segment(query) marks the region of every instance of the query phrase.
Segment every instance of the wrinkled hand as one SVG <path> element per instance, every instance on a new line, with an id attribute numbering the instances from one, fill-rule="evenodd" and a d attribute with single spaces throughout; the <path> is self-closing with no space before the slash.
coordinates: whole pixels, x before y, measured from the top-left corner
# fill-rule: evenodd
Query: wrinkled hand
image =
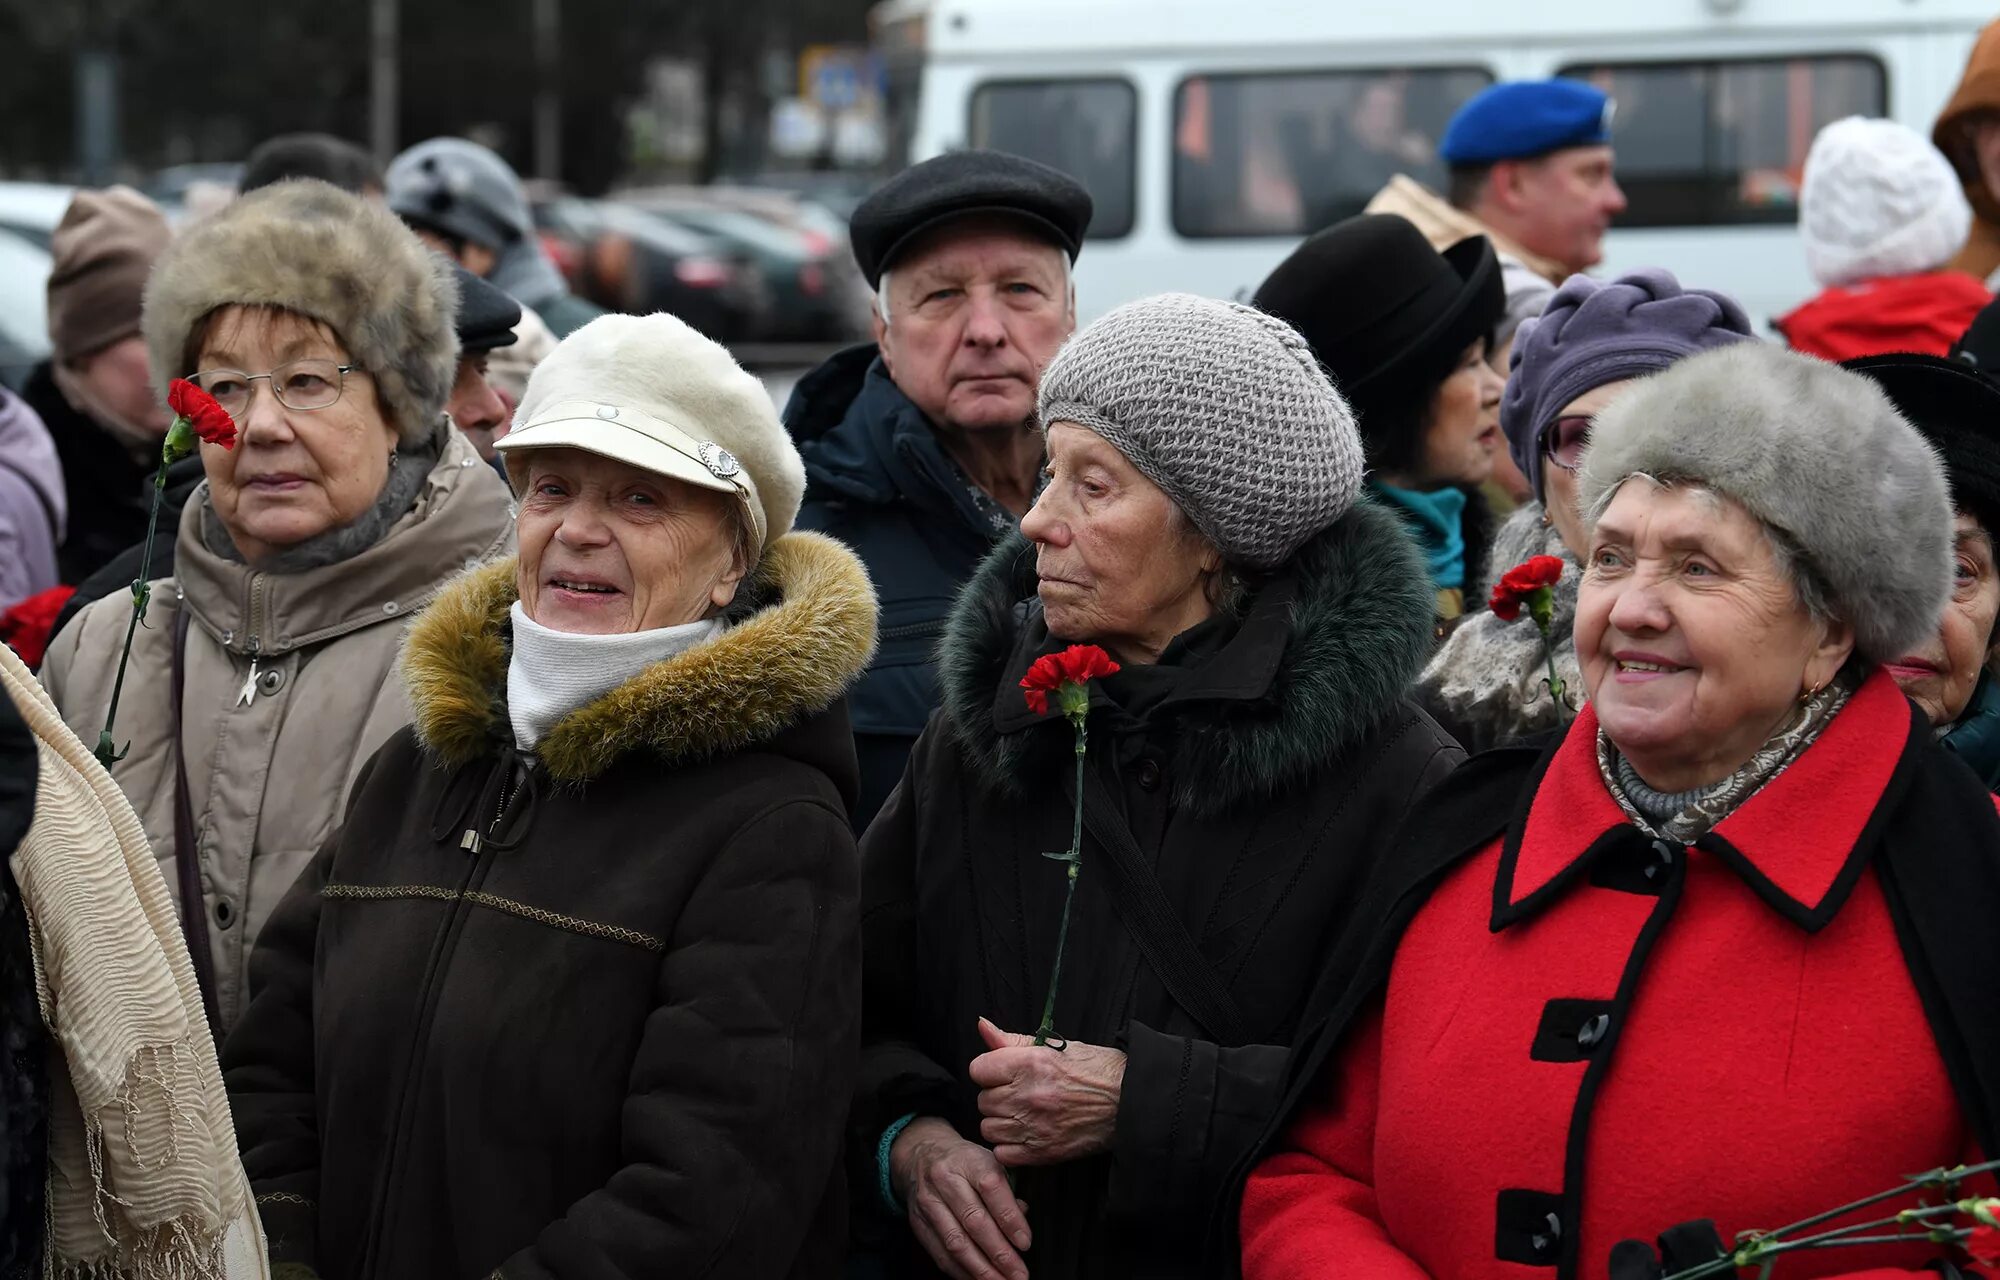
<path id="1" fill-rule="evenodd" d="M 952 1280 L 1028 1280 L 1029 1272 L 1019 1254 L 1032 1244 L 1025 1203 L 1016 1199 L 1003 1169 L 989 1149 L 961 1138 L 949 1123 L 932 1116 L 913 1120 L 897 1138 L 890 1151 L 890 1177 L 905 1205 L 912 1232 L 936 1265 Z"/>
<path id="2" fill-rule="evenodd" d="M 1071 1042 L 1061 1051 L 1033 1044 L 1033 1037 L 1005 1032 L 982 1017 L 978 1029 L 990 1051 L 973 1060 L 968 1071 L 972 1082 L 980 1087 L 981 1136 L 992 1145 L 998 1162 L 1009 1167 L 1059 1164 L 1108 1150 L 1112 1144 L 1127 1055 L 1115 1049 Z"/>

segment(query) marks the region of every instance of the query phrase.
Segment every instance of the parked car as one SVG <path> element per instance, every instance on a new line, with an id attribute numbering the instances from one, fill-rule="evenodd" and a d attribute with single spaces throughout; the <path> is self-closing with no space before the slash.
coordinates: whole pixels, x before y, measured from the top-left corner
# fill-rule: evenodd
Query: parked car
<path id="1" fill-rule="evenodd" d="M 636 313 L 667 311 L 719 342 L 755 341 L 762 336 L 773 312 L 770 293 L 755 263 L 712 239 L 661 221 L 619 203 L 556 195 L 532 203 L 537 228 L 577 293 L 613 310 Z"/>
<path id="2" fill-rule="evenodd" d="M 755 212 L 730 207 L 701 191 L 689 195 L 631 194 L 621 197 L 634 207 L 670 223 L 715 238 L 754 258 L 771 287 L 774 315 L 768 336 L 775 342 L 842 342 L 860 335 L 867 313 L 858 306 L 844 267 L 851 259 L 845 244 L 837 244 L 822 232 L 789 226 Z"/>
<path id="3" fill-rule="evenodd" d="M 0 231 L 9 232 L 44 250 L 48 249 L 52 237 L 76 191 L 75 186 L 30 182 L 0 182 Z"/>
<path id="4" fill-rule="evenodd" d="M 46 308 L 46 287 L 52 264 L 49 253 L 22 235 L 0 230 L 0 382 L 18 391 L 34 367 L 49 356 L 49 348 Z"/>
<path id="5" fill-rule="evenodd" d="M 705 186 L 654 186 L 623 192 L 616 196 L 640 207 L 668 208 L 706 204 L 755 216 L 799 235 L 802 246 L 822 263 L 832 301 L 844 323 L 835 322 L 831 336 L 839 340 L 866 335 L 872 306 L 871 292 L 851 253 L 847 217 L 818 200 L 784 188 L 726 185 Z"/>

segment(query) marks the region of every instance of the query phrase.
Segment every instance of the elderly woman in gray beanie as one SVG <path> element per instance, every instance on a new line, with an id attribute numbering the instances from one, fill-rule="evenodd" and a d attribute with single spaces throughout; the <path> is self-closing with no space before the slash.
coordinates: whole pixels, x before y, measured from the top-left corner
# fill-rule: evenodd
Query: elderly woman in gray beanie
<path id="1" fill-rule="evenodd" d="M 1428 650 L 1433 594 L 1418 553 L 1396 517 L 1361 494 L 1362 452 L 1353 417 L 1301 337 L 1277 318 L 1233 304 L 1170 294 L 1119 307 L 1071 340 L 1046 371 L 1039 394 L 1049 481 L 1016 537 L 998 546 L 958 601 L 942 648 L 945 700 L 919 741 L 900 785 L 863 839 L 866 974 L 863 1066 L 850 1144 L 862 1161 L 852 1176 L 878 1230 L 911 1256 L 916 1273 L 962 1277 L 1200 1276 L 1208 1213 L 1271 1111 L 1296 1033 L 1312 1019 L 1322 966 L 1357 924 L 1363 891 L 1412 801 L 1461 758 L 1451 740 L 1401 696 Z M 1056 963 L 1066 884 L 1062 866 L 1037 856 L 1071 843 L 1072 730 L 1028 706 L 1019 683 L 1036 659 L 1074 644 L 1102 646 L 1122 669 L 1091 684 L 1082 858 L 1054 1018 L 1066 1048 L 1031 1044 Z"/>
<path id="2" fill-rule="evenodd" d="M 1586 538 L 1575 485 L 1594 419 L 1643 378 L 1697 352 L 1752 339 L 1750 321 L 1736 300 L 1718 292 L 1684 288 L 1670 272 L 1649 267 L 1608 282 L 1573 275 L 1554 295 L 1541 316 L 1523 323 L 1517 333 L 1499 419 L 1511 454 L 1535 496 L 1515 511 L 1496 533 L 1484 581 L 1497 583 L 1505 572 L 1539 554 L 1563 559 L 1566 569 L 1554 588 L 1553 663 L 1573 702 L 1582 685 L 1571 630 Z M 1570 716 L 1550 695 L 1542 635 L 1525 617 L 1510 621 L 1483 610 L 1457 628 L 1426 667 L 1417 684 L 1417 700 L 1471 752 L 1555 728 Z"/>
<path id="3" fill-rule="evenodd" d="M 1239 1218 L 1248 1280 L 1307 1275 L 1329 1260 L 1366 1257 L 1369 1275 L 1494 1276 L 1526 1269 L 1637 1280 L 1719 1259 L 1746 1231 L 1779 1227 L 1903 1184 L 1908 1175 L 2000 1149 L 2000 1049 L 1991 996 L 2000 896 L 2000 819 L 1979 780 L 1949 757 L 1883 666 L 1930 639 L 1951 588 L 1952 514 L 1944 470 L 1928 444 L 1869 378 L 1760 343 L 1694 355 L 1642 383 L 1597 417 L 1579 491 L 1590 542 L 1574 628 L 1589 702 L 1558 742 L 1486 752 L 1430 795 L 1382 890 L 1391 908 L 1364 971 L 1300 1059 L 1281 1134 L 1248 1181 Z M 1866 1245 L 1783 1259 L 1795 1277 L 1950 1272 L 1953 1247 L 1891 1233 Z M 1914 1194 L 1841 1219 L 1850 1226 L 1913 1206 Z"/>
<path id="4" fill-rule="evenodd" d="M 223 1055 L 232 1108 L 274 1259 L 330 1280 L 715 1276 L 738 1280 L 813 1280 L 838 1274 L 846 1221 L 841 1149 L 860 1033 L 859 869 L 849 817 L 859 774 L 843 696 L 873 654 L 877 604 L 860 561 L 837 541 L 793 530 L 806 473 L 765 389 L 721 348 L 669 315 L 603 317 L 577 330 L 536 370 L 502 454 L 519 493 L 518 556 L 462 576 L 412 626 L 403 666 L 416 717 L 370 761 L 342 827 L 282 901 L 252 965 L 252 1001 Z"/>
<path id="5" fill-rule="evenodd" d="M 187 377 L 209 392 L 236 421 L 236 447 L 201 446 L 205 477 L 180 519 L 173 577 L 153 583 L 147 626 L 136 631 L 114 731 L 125 754 L 111 770 L 141 818 L 179 903 L 200 984 L 219 1029 L 232 1026 L 244 1003 L 246 966 L 256 937 L 287 888 L 336 827 L 361 765 L 410 715 L 400 682 L 391 679 L 408 620 L 459 571 L 500 554 L 510 539 L 508 489 L 444 415 L 458 366 L 457 291 L 448 267 L 381 206 L 312 179 L 265 187 L 188 230 L 162 255 L 147 284 L 143 331 L 156 386 Z M 42 670 L 45 685 L 77 736 L 94 743 L 106 724 L 132 607 L 124 593 L 87 607 L 54 639 Z"/>

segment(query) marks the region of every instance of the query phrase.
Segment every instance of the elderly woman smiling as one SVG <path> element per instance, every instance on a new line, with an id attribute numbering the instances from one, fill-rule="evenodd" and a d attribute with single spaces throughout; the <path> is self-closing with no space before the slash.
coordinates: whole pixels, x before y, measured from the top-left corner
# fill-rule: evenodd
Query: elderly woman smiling
<path id="1" fill-rule="evenodd" d="M 1049 477 L 1020 534 L 995 550 L 956 605 L 942 653 L 946 698 L 863 845 L 867 1028 L 851 1148 L 868 1160 L 855 1176 L 884 1230 L 915 1246 L 917 1273 L 977 1278 L 1207 1275 L 1200 1252 L 1210 1209 L 1270 1113 L 1297 1028 L 1309 1021 L 1320 967 L 1359 919 L 1363 889 L 1413 799 L 1461 758 L 1454 744 L 1401 696 L 1427 649 L 1433 596 L 1422 562 L 1396 516 L 1360 496 L 1363 456 L 1352 416 L 1302 339 L 1279 319 L 1233 304 L 1170 294 L 1120 307 L 1074 338 L 1050 365 L 1039 391 Z M 1036 658 L 1072 643 L 1102 645 L 1124 668 L 1092 686 L 1086 795 L 1093 799 L 1054 1020 L 1066 1050 L 1031 1045 L 1056 955 L 1066 878 L 1042 853 L 1070 843 L 1074 754 L 1068 725 L 1030 711 L 1018 682 Z"/>
<path id="2" fill-rule="evenodd" d="M 574 333 L 537 369 L 502 453 L 521 495 L 518 559 L 467 575 L 415 623 L 404 662 L 416 719 L 372 760 L 342 829 L 283 901 L 252 966 L 252 1001 L 224 1056 L 233 1109 L 276 1261 L 305 1263 L 326 1280 L 381 1276 L 825 1276 L 837 1271 L 845 1208 L 838 1154 L 859 1036 L 858 866 L 848 818 L 858 774 L 842 696 L 873 650 L 875 601 L 858 560 L 823 536 L 792 533 L 804 469 L 762 387 L 723 351 L 670 316 L 601 318 Z"/>
<path id="3" fill-rule="evenodd" d="M 1746 342 L 1689 358 L 1639 384 L 1597 418 L 1579 489 L 1591 529 L 1574 631 L 1590 703 L 1548 752 L 1505 747 L 1483 755 L 1432 794 L 1386 889 L 1395 909 L 1372 962 L 1300 1059 L 1281 1135 L 1251 1176 L 1241 1205 L 1242 1265 L 1252 1279 L 1309 1274 L 1336 1261 L 1347 1276 L 1509 1277 L 1548 1267 L 1558 1278 L 1659 1276 L 1652 1242 L 1674 1227 L 1668 1272 L 1705 1259 L 1743 1230 L 1782 1226 L 1899 1184 L 1907 1174 L 1999 1150 L 2000 1048 L 1991 1017 L 1992 913 L 2000 908 L 2000 827 L 1990 794 L 1946 755 L 1882 666 L 1930 637 L 1951 586 L 1951 514 L 1943 470 L 1924 440 L 1861 374 Z M 1796 1280 L 1852 1272 L 1881 1276 L 1949 1260 L 1947 1247 L 1914 1240 L 1784 1257 L 1776 1274 Z"/>

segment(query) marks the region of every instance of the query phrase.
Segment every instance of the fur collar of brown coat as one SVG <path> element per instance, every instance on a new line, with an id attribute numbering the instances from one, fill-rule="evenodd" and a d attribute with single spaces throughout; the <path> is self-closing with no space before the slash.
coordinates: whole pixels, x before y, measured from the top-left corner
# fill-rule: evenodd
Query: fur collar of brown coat
<path id="1" fill-rule="evenodd" d="M 865 670 L 875 651 L 877 602 L 864 567 L 841 543 L 821 535 L 798 531 L 773 542 L 730 614 L 731 626 L 721 637 L 659 663 L 556 723 L 534 751 L 555 781 L 575 783 L 598 777 L 625 755 L 645 751 L 669 764 L 692 763 L 769 741 L 787 728 L 830 707 Z M 510 653 L 509 612 L 516 599 L 516 559 L 473 570 L 453 584 L 413 625 L 403 659 L 419 742 L 451 768 L 511 743 L 505 702 Z"/>

